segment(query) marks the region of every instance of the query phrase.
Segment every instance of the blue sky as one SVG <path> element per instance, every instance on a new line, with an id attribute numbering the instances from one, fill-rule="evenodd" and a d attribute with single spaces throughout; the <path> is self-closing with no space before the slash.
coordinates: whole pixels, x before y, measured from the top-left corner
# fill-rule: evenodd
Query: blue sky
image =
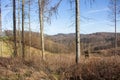
<path id="1" fill-rule="evenodd" d="M 109 10 L 108 6 L 109 4 L 109 0 L 96 0 L 91 6 L 89 3 L 85 3 L 85 0 L 80 0 L 80 33 L 89 34 L 89 33 L 102 32 L 114 32 L 114 25 L 110 22 L 109 13 L 108 14 Z M 56 16 L 53 16 L 52 19 L 51 24 L 49 24 L 45 23 L 44 33 L 45 32 L 47 34 L 52 35 L 60 33 L 73 33 L 75 32 L 74 17 L 74 11 L 75 10 L 71 10 L 69 2 L 69 0 L 63 0 L 63 1 L 60 6 L 58 11 L 58 15 L 56 19 Z M 8 0 L 3 1 L 3 0 L 2 4 L 3 12 L 2 10 L 2 15 L 3 23 L 2 21 L 3 25 L 2 23 L 4 29 L 12 29 L 12 8 L 10 7 L 5 8 L 4 6 L 7 4 L 11 4 L 12 3 Z M 33 11 L 36 11 L 34 10 L 30 11 L 32 12 L 31 17 L 32 21 L 31 26 L 32 24 L 32 30 L 35 31 L 39 31 L 39 28 L 38 15 L 34 13 L 37 13 Z M 118 28 L 117 29 L 118 33 L 120 30 L 120 28 Z M 27 29 L 28 25 L 24 25 L 26 26 L 26 31 Z M 73 9 L 74 9 L 74 4 L 72 8 Z M 117 27 L 119 27 L 120 25 L 117 25 Z M 53 0 L 55 1 L 57 0 Z"/>

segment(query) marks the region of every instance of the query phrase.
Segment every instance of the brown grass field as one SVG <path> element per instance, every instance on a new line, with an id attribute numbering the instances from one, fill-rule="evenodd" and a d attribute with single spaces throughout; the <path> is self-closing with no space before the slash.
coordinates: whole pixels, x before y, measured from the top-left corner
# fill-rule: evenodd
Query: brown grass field
<path id="1" fill-rule="evenodd" d="M 25 60 L 21 60 L 23 59 L 21 57 L 13 58 L 11 55 L 10 51 L 6 51 L 9 50 L 4 44 L 4 48 L 3 52 L 5 52 L 1 55 L 4 57 L 0 57 L 0 80 L 120 80 L 120 56 L 111 56 L 111 53 L 109 57 L 109 53 L 107 53 L 108 55 L 106 56 L 98 54 L 90 54 L 90 56 L 89 58 L 85 58 L 83 54 L 80 58 L 80 63 L 78 64 L 75 63 L 75 53 L 69 53 L 71 54 L 65 53 L 58 54 L 47 52 L 45 52 L 45 60 L 44 62 L 41 58 L 41 54 L 40 50 L 36 49 L 31 47 L 31 55 L 27 54 Z M 29 53 L 27 49 L 25 53 Z M 101 52 L 104 54 L 104 51 Z M 8 54 L 9 52 L 10 54 Z"/>
<path id="2" fill-rule="evenodd" d="M 120 80 L 120 58 L 119 56 L 105 57 L 98 57 L 90 56 L 90 58 L 86 59 L 85 60 L 84 56 L 81 56 L 81 59 L 79 64 L 75 64 L 75 55 L 73 54 L 53 54 L 47 53 L 46 55 L 46 59 L 45 61 L 41 60 L 41 56 L 35 54 L 23 61 L 21 58 L 5 58 L 1 57 L 0 60 L 0 80 Z"/>

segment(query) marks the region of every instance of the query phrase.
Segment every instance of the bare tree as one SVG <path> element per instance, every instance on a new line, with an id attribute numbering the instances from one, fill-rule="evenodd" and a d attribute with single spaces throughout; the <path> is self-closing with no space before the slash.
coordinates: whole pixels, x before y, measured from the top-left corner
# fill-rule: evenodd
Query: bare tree
<path id="1" fill-rule="evenodd" d="M 22 0 L 22 57 L 24 60 L 25 56 L 25 45 L 24 40 L 25 42 L 24 37 L 24 0 Z"/>
<path id="2" fill-rule="evenodd" d="M 18 35 L 19 39 L 18 37 L 19 41 L 19 56 L 22 52 L 22 48 L 21 41 L 21 36 L 20 23 L 20 10 L 21 12 L 20 7 L 20 0 L 18 0 Z"/>
<path id="3" fill-rule="evenodd" d="M 38 0 L 39 10 L 39 15 L 40 29 L 40 37 L 41 41 L 40 44 L 41 42 L 42 54 L 42 59 L 45 60 L 45 56 L 44 49 L 45 51 L 44 46 L 44 26 L 45 18 L 47 19 L 47 21 L 51 20 L 51 16 L 54 15 L 52 14 L 57 12 L 57 9 L 62 0 L 58 1 L 58 3 L 48 9 L 47 6 L 48 6 L 49 8 L 48 3 L 49 5 L 51 0 Z M 47 13 L 47 14 L 49 16 L 45 17 L 47 15 L 44 15 Z"/>
<path id="4" fill-rule="evenodd" d="M 115 45 L 114 43 L 115 51 L 118 45 L 117 44 L 117 21 L 119 13 L 120 8 L 118 7 L 120 7 L 119 3 L 120 5 L 120 0 L 110 0 L 110 4 L 109 7 L 111 12 L 110 13 L 110 17 L 111 15 L 110 19 L 111 17 L 113 24 L 114 22 L 115 32 L 115 37 L 114 41 Z M 118 14 L 118 15 L 117 16 L 117 14 Z"/>
<path id="5" fill-rule="evenodd" d="M 76 34 L 76 63 L 78 64 L 80 60 L 81 51 L 80 48 L 81 50 L 80 46 L 81 42 L 80 44 L 80 0 L 75 0 L 75 20 Z M 89 2 L 91 5 L 92 3 L 93 2 L 96 0 L 88 0 L 90 1 L 87 0 L 87 2 Z M 73 0 L 71 0 L 71 1 L 72 1 Z M 85 0 L 85 1 L 86 1 L 86 0 Z"/>
<path id="6" fill-rule="evenodd" d="M 17 47 L 16 42 L 17 44 L 16 39 L 16 0 L 13 0 L 13 28 L 14 40 L 14 54 L 13 54 L 15 58 L 17 55 Z"/>
<path id="7" fill-rule="evenodd" d="M 115 50 L 117 47 L 117 37 L 116 24 L 116 7 L 117 9 L 116 4 L 116 0 L 114 0 L 114 19 L 115 25 L 114 23 L 115 29 Z"/>
<path id="8" fill-rule="evenodd" d="M 1 0 L 0 1 L 0 36 L 2 36 L 2 22 L 1 13 L 2 15 L 1 10 Z M 1 40 L 0 44 L 1 48 L 0 46 L 1 55 L 2 57 L 2 47 L 3 41 Z"/>
<path id="9" fill-rule="evenodd" d="M 0 36 L 2 32 L 2 24 L 1 13 L 1 0 L 0 1 Z"/>
<path id="10" fill-rule="evenodd" d="M 75 0 L 75 2 L 76 14 L 75 19 L 76 17 L 75 21 L 76 20 L 75 22 L 76 26 L 76 63 L 79 63 L 80 53 L 80 30 L 79 32 L 80 28 L 79 30 L 80 26 L 80 11 L 79 0 Z"/>
<path id="11" fill-rule="evenodd" d="M 45 58 L 44 54 L 45 56 L 44 51 L 44 34 L 43 30 L 44 26 L 43 21 L 44 23 L 43 19 L 43 15 L 44 5 L 45 5 L 44 0 L 39 0 L 39 16 L 40 28 L 40 35 L 41 43 L 42 53 L 42 57 L 43 61 Z"/>
<path id="12" fill-rule="evenodd" d="M 28 14 L 29 22 L 29 58 L 31 55 L 31 19 L 30 14 L 31 16 L 30 12 L 31 14 L 31 0 L 29 0 L 28 5 L 29 3 L 29 10 Z"/>

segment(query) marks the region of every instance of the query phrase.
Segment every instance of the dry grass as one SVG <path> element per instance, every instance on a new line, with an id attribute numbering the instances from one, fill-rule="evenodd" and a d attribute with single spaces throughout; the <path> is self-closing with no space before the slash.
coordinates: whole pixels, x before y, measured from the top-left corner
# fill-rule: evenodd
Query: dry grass
<path id="1" fill-rule="evenodd" d="M 0 60 L 0 80 L 36 80 L 43 79 L 45 78 L 46 80 L 51 79 L 49 80 L 54 80 L 58 79 L 59 75 L 64 71 L 66 67 L 68 67 L 73 63 L 72 58 L 74 57 L 72 57 L 67 54 L 66 55 L 62 54 L 53 54 L 48 52 L 44 52 L 46 53 L 46 59 L 44 62 L 41 58 L 40 50 L 33 48 L 31 48 L 31 55 L 27 54 L 26 55 L 26 59 L 24 61 L 19 57 L 15 58 L 9 57 L 1 57 Z M 28 54 L 27 50 L 26 51 Z M 11 55 L 10 53 L 9 55 Z"/>
<path id="2" fill-rule="evenodd" d="M 119 56 L 103 57 L 97 57 L 92 55 L 90 58 L 86 59 L 82 56 L 81 57 L 80 63 L 77 66 L 75 63 L 75 55 L 73 54 L 53 54 L 46 52 L 46 59 L 44 62 L 41 58 L 41 56 L 36 53 L 35 54 L 31 56 L 31 59 L 21 60 L 21 58 L 0 58 L 0 80 L 37 80 L 42 79 L 49 80 L 47 79 L 54 80 L 67 80 L 65 79 L 72 80 L 120 80 L 120 58 Z"/>
<path id="3" fill-rule="evenodd" d="M 7 57 L 11 55 L 12 54 L 12 50 L 10 45 L 8 44 L 6 43 L 8 42 L 4 42 L 0 41 L 0 56 Z M 2 52 L 1 53 L 1 51 L 2 51 Z"/>
<path id="4" fill-rule="evenodd" d="M 76 65 L 73 65 L 67 69 L 63 75 L 63 78 L 61 79 L 65 80 L 63 79 L 78 80 L 120 80 L 120 57 L 118 56 L 114 56 L 110 57 L 98 57 L 100 58 L 93 57 L 88 59 L 83 62 L 83 60 L 80 64 Z"/>
<path id="5" fill-rule="evenodd" d="M 77 66 L 75 63 L 75 54 L 67 54 L 63 53 L 59 54 L 53 54 L 49 52 L 45 52 L 46 59 L 44 62 L 41 58 L 41 55 L 40 50 L 31 47 L 31 54 L 32 55 L 26 54 L 26 59 L 23 61 L 20 57 L 14 58 L 7 57 L 2 58 L 1 56 L 0 61 L 0 80 L 38 80 L 42 79 L 49 80 L 67 80 L 65 79 L 72 80 L 120 80 L 120 56 L 106 56 L 94 55 L 90 55 L 90 58 L 85 59 L 84 56 L 81 56 L 80 62 Z M 26 53 L 29 53 L 29 50 L 27 46 L 26 49 Z M 10 55 L 12 54 L 7 54 Z"/>

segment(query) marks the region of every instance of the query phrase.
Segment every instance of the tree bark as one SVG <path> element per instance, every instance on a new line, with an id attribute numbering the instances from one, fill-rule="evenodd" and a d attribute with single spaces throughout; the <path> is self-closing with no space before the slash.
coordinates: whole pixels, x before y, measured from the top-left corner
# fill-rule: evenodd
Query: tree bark
<path id="1" fill-rule="evenodd" d="M 20 0 L 18 0 L 18 30 L 19 42 L 19 56 L 22 52 L 22 48 L 21 41 L 21 36 L 20 23 Z"/>
<path id="2" fill-rule="evenodd" d="M 42 1 L 44 0 L 39 0 L 38 4 L 39 2 L 39 16 L 40 28 L 40 40 L 41 38 L 40 42 L 41 40 L 40 44 L 41 42 L 42 54 L 42 59 L 45 60 L 44 45 L 44 30 L 43 32 L 44 28 L 44 24 L 43 21 L 44 23 L 43 18 L 43 14 L 44 6 L 42 6 Z"/>
<path id="3" fill-rule="evenodd" d="M 0 1 L 0 36 L 2 36 L 2 22 L 1 13 L 2 15 L 1 10 L 1 0 Z M 1 45 L 0 49 L 1 55 L 2 57 L 2 47 L 3 41 L 1 39 L 0 45 Z"/>
<path id="4" fill-rule="evenodd" d="M 80 26 L 80 11 L 79 0 L 75 0 L 76 10 L 76 17 L 75 15 L 76 19 L 76 23 L 75 21 L 76 25 L 75 24 L 76 28 L 76 64 L 78 64 L 80 60 L 80 30 L 79 32 L 80 28 L 79 30 Z"/>
<path id="5" fill-rule="evenodd" d="M 24 60 L 25 56 L 25 50 L 24 37 L 24 0 L 22 0 L 22 57 Z"/>
<path id="6" fill-rule="evenodd" d="M 117 5 L 116 4 L 116 0 L 114 0 L 114 16 L 115 20 L 114 18 L 115 25 L 114 23 L 115 27 L 115 52 L 117 48 L 117 35 L 116 22 L 117 22 L 116 19 L 117 19 L 116 16 L 117 12 L 116 14 L 116 9 Z"/>
<path id="7" fill-rule="evenodd" d="M 15 58 L 17 55 L 17 51 L 16 38 L 16 0 L 13 0 L 13 29 L 14 41 L 14 54 L 13 54 Z"/>
<path id="8" fill-rule="evenodd" d="M 2 24 L 1 13 L 1 0 L 0 1 L 0 36 L 2 33 Z"/>
<path id="9" fill-rule="evenodd" d="M 31 57 L 31 19 L 30 14 L 31 4 L 31 0 L 29 0 L 29 4 L 28 2 L 29 6 L 29 15 L 28 13 L 29 21 L 29 57 Z"/>

